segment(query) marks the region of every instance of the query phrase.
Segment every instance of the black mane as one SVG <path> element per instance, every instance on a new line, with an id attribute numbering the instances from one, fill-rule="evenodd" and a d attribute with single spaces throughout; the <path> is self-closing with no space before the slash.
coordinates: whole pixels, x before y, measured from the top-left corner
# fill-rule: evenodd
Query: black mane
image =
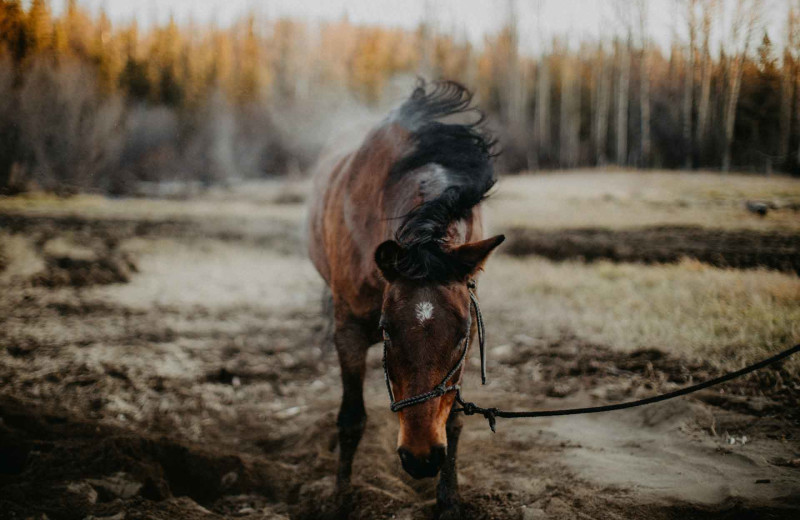
<path id="1" fill-rule="evenodd" d="M 446 171 L 447 185 L 438 196 L 423 203 L 402 217 L 403 221 L 396 233 L 395 239 L 402 247 L 404 254 L 396 261 L 396 269 L 405 278 L 443 281 L 461 278 L 469 274 L 463 272 L 465 268 L 448 255 L 443 247 L 448 228 L 452 222 L 469 217 L 473 208 L 484 199 L 496 180 L 492 163 L 495 140 L 483 129 L 484 116 L 472 103 L 472 94 L 460 84 L 450 81 L 434 82 L 430 88 L 421 79 L 412 94 L 399 108 L 393 117 L 401 124 L 410 130 L 413 148 L 393 165 L 390 171 L 390 179 L 398 179 L 407 173 L 434 163 Z M 456 114 L 475 114 L 475 121 L 463 124 L 445 123 L 438 120 Z"/>

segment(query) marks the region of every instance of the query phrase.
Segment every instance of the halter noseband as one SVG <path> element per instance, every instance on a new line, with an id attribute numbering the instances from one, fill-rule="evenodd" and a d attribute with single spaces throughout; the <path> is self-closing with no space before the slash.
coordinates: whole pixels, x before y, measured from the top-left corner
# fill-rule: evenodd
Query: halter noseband
<path id="1" fill-rule="evenodd" d="M 397 412 L 405 408 L 416 405 L 441 396 L 451 391 L 456 391 L 456 399 L 463 407 L 464 403 L 460 395 L 460 384 L 447 385 L 450 380 L 462 366 L 468 353 L 471 333 L 472 315 L 470 311 L 468 318 L 466 335 L 463 339 L 464 347 L 457 363 L 453 366 L 440 383 L 431 390 L 399 401 L 395 401 L 390 380 L 387 363 L 387 356 L 388 340 L 384 340 L 383 359 L 383 366 L 386 384 L 390 400 L 390 408 L 392 412 Z M 474 308 L 476 318 L 481 360 L 481 374 L 482 384 L 486 383 L 485 360 L 485 342 L 484 325 L 477 298 L 474 293 L 476 286 L 475 280 L 468 280 L 467 286 L 472 308 Z"/>

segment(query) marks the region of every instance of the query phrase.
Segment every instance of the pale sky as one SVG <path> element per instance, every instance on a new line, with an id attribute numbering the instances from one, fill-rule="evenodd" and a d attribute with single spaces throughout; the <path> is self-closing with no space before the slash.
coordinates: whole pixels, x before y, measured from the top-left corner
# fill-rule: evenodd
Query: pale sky
<path id="1" fill-rule="evenodd" d="M 485 35 L 495 33 L 508 18 L 509 0 L 158 0 L 78 0 L 81 4 L 95 11 L 104 7 L 113 21 L 128 21 L 135 18 L 144 27 L 156 21 L 163 24 L 172 14 L 180 24 L 191 19 L 201 23 L 215 23 L 223 27 L 251 10 L 265 17 L 287 16 L 312 22 L 338 19 L 346 14 L 352 22 L 414 28 L 427 17 L 441 31 L 465 37 L 479 45 Z M 516 14 L 522 51 L 536 53 L 549 43 L 554 35 L 560 36 L 575 44 L 580 41 L 611 35 L 620 27 L 609 0 L 515 0 Z M 676 34 L 683 39 L 685 30 L 684 13 L 678 9 L 677 0 L 648 0 L 650 34 L 653 40 L 666 47 Z M 766 0 L 763 23 L 775 43 L 781 41 L 786 0 Z M 719 17 L 730 16 L 734 0 L 723 0 L 727 7 Z M 56 12 L 64 6 L 65 0 L 52 0 Z"/>

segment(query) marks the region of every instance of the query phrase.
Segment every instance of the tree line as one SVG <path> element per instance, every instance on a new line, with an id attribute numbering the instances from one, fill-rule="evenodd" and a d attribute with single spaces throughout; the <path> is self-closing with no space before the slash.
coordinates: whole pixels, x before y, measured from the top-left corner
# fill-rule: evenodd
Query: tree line
<path id="1" fill-rule="evenodd" d="M 650 38 L 648 5 L 645 0 L 609 0 L 607 6 L 616 26 L 603 39 L 576 41 L 560 36 L 543 43 L 534 55 L 521 49 L 517 11 L 535 4 L 506 2 L 507 24 L 480 44 L 439 30 L 427 19 L 414 30 L 356 25 L 345 19 L 315 23 L 247 14 L 226 28 L 206 24 L 166 22 L 142 29 L 134 22 L 114 24 L 102 10 L 93 15 L 72 0 L 55 16 L 47 0 L 0 0 L 0 190 L 13 191 L 35 187 L 67 191 L 92 190 L 123 194 L 138 185 L 168 181 L 193 182 L 204 185 L 236 179 L 280 175 L 309 166 L 325 141 L 321 131 L 335 129 L 336 123 L 322 124 L 330 107 L 345 100 L 353 107 L 380 110 L 396 95 L 391 87 L 396 79 L 419 77 L 456 79 L 474 90 L 502 144 L 501 167 L 507 171 L 606 165 L 641 167 L 800 172 L 800 33 L 800 2 L 785 1 L 786 20 L 778 49 L 760 23 L 763 0 L 675 0 L 683 28 L 666 50 Z"/>

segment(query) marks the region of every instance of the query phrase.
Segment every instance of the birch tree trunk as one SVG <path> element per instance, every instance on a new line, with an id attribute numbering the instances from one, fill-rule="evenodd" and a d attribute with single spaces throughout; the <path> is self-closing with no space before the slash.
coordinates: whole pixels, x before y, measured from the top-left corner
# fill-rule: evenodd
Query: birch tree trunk
<path id="1" fill-rule="evenodd" d="M 605 165 L 608 160 L 607 155 L 610 102 L 612 71 L 607 56 L 601 44 L 598 54 L 598 60 L 599 64 L 598 69 L 596 103 L 595 113 L 594 152 L 596 159 L 598 165 Z"/>
<path id="2" fill-rule="evenodd" d="M 729 92 L 727 97 L 724 118 L 724 146 L 722 164 L 722 171 L 730 171 L 732 158 L 731 157 L 735 125 L 736 111 L 740 92 L 744 61 L 748 53 L 756 23 L 760 14 L 761 0 L 738 0 L 732 35 L 733 43 L 739 50 L 732 59 L 729 69 Z"/>
<path id="3" fill-rule="evenodd" d="M 628 110 L 630 79 L 630 53 L 631 39 L 629 34 L 625 45 L 617 40 L 618 70 L 617 95 L 616 102 L 616 161 L 618 165 L 623 165 L 627 164 L 628 128 Z"/>
<path id="4" fill-rule="evenodd" d="M 577 59 L 563 59 L 561 73 L 560 131 L 559 136 L 559 163 L 562 168 L 573 168 L 577 166 L 578 158 L 580 119 L 580 74 L 576 72 L 578 64 Z"/>
<path id="5" fill-rule="evenodd" d="M 701 24 L 702 44 L 701 57 L 702 61 L 701 66 L 701 79 L 700 96 L 698 106 L 698 116 L 696 132 L 696 143 L 702 151 L 706 148 L 707 140 L 709 117 L 711 82 L 713 70 L 713 65 L 710 52 L 710 38 L 712 25 L 712 14 L 716 7 L 716 0 L 705 0 L 703 4 L 703 16 Z"/>
<path id="6" fill-rule="evenodd" d="M 639 34 L 641 51 L 640 66 L 640 132 L 641 136 L 640 151 L 640 162 L 642 167 L 650 166 L 651 145 L 650 128 L 651 124 L 650 119 L 650 66 L 648 38 L 648 13 L 644 0 L 639 0 L 637 7 L 639 12 Z"/>
<path id="7" fill-rule="evenodd" d="M 684 148 L 686 155 L 684 162 L 684 169 L 692 169 L 694 148 L 693 144 L 692 121 L 695 67 L 696 27 L 696 18 L 695 11 L 697 0 L 688 0 L 686 4 L 687 8 L 687 19 L 689 40 L 687 50 L 687 57 L 685 63 L 682 120 L 683 136 Z"/>
<path id="8" fill-rule="evenodd" d="M 534 123 L 534 140 L 536 151 L 537 162 L 544 156 L 549 156 L 549 151 L 551 146 L 550 123 L 550 57 L 543 54 L 537 67 L 536 88 L 536 97 Z"/>
<path id="9" fill-rule="evenodd" d="M 795 64 L 792 56 L 792 52 L 795 46 L 794 35 L 795 35 L 796 15 L 794 8 L 791 7 L 788 14 L 787 21 L 786 41 L 784 50 L 781 77 L 779 132 L 779 154 L 783 163 L 786 164 L 789 151 L 791 130 L 791 109 L 795 88 L 794 77 L 795 79 Z"/>

